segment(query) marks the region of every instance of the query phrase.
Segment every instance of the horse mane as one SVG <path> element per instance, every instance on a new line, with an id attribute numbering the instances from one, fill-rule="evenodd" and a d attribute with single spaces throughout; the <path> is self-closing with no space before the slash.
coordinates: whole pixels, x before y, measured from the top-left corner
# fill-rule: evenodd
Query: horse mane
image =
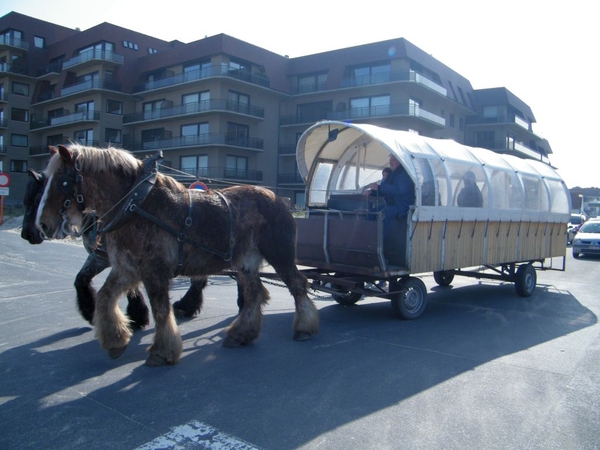
<path id="1" fill-rule="evenodd" d="M 73 160 L 78 162 L 81 172 L 97 173 L 116 170 L 121 171 L 127 175 L 133 175 L 137 173 L 140 163 L 131 153 L 125 150 L 112 147 L 106 148 L 100 148 L 75 144 L 71 144 L 66 146 L 73 155 Z M 61 156 L 57 153 L 50 158 L 47 168 L 47 173 L 52 174 L 64 166 Z"/>

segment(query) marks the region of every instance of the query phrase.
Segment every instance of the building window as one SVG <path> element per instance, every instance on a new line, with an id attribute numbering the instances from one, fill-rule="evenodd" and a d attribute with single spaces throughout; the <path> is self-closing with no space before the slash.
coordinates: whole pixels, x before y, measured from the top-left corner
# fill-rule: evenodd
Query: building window
<path id="1" fill-rule="evenodd" d="M 390 115 L 390 95 L 385 95 L 383 96 L 367 97 L 351 99 L 350 102 L 350 114 L 351 118 Z"/>
<path id="2" fill-rule="evenodd" d="M 188 94 L 182 96 L 182 108 L 184 113 L 193 113 L 207 110 L 210 106 L 210 91 L 206 91 L 204 92 Z"/>
<path id="3" fill-rule="evenodd" d="M 94 101 L 87 101 L 89 102 L 84 102 L 76 104 L 75 107 L 75 111 L 79 112 L 83 112 L 94 111 Z"/>
<path id="4" fill-rule="evenodd" d="M 41 49 L 45 48 L 45 38 L 37 36 L 34 36 L 34 46 Z"/>
<path id="5" fill-rule="evenodd" d="M 465 122 L 463 118 L 459 118 L 459 129 L 460 131 L 464 131 L 465 125 L 464 127 Z"/>
<path id="6" fill-rule="evenodd" d="M 194 145 L 209 144 L 209 123 L 196 123 L 194 124 L 187 124 L 181 126 L 181 139 L 183 145 Z"/>
<path id="7" fill-rule="evenodd" d="M 139 47 L 138 48 L 138 44 L 125 40 L 122 41 L 123 47 L 137 51 Z"/>
<path id="8" fill-rule="evenodd" d="M 353 81 L 353 84 L 357 86 L 381 83 L 390 81 L 391 66 L 388 62 L 384 64 L 380 64 L 351 68 L 351 77 Z"/>
<path id="9" fill-rule="evenodd" d="M 249 96 L 238 92 L 233 91 L 229 91 L 228 96 L 228 110 L 230 109 L 237 112 L 241 113 L 248 114 L 249 110 L 250 98 Z"/>
<path id="10" fill-rule="evenodd" d="M 17 95 L 28 96 L 29 96 L 29 85 L 27 84 L 17 82 L 13 82 L 12 85 L 12 93 Z"/>
<path id="11" fill-rule="evenodd" d="M 74 140 L 78 143 L 85 146 L 90 146 L 94 145 L 93 142 L 93 131 L 92 129 L 88 129 L 86 130 L 79 130 L 74 133 Z"/>
<path id="12" fill-rule="evenodd" d="M 158 50 L 149 47 L 148 50 L 148 54 L 154 54 L 158 53 Z"/>
<path id="13" fill-rule="evenodd" d="M 25 109 L 16 108 L 12 108 L 11 111 L 11 120 L 24 122 L 28 122 L 29 120 L 29 111 Z"/>
<path id="14" fill-rule="evenodd" d="M 123 103 L 119 101 L 107 99 L 107 110 L 106 112 L 110 114 L 121 115 L 123 114 Z"/>
<path id="15" fill-rule="evenodd" d="M 297 117 L 298 123 L 306 123 L 315 122 L 323 119 L 327 119 L 329 114 L 333 111 L 332 101 L 323 101 L 321 102 L 307 103 L 305 104 L 297 105 Z"/>
<path id="16" fill-rule="evenodd" d="M 122 131 L 119 129 L 106 128 L 105 133 L 105 142 L 111 144 L 116 143 L 120 144 L 122 141 Z"/>
<path id="17" fill-rule="evenodd" d="M 313 75 L 307 75 L 298 77 L 297 82 L 297 92 L 301 94 L 306 93 L 319 91 L 324 89 L 327 78 L 327 74 L 315 74 Z"/>
<path id="18" fill-rule="evenodd" d="M 229 145 L 241 146 L 246 147 L 249 143 L 249 127 L 246 125 L 230 122 L 228 122 L 227 127 L 227 136 L 226 143 Z"/>
<path id="19" fill-rule="evenodd" d="M 182 156 L 180 159 L 180 166 L 182 171 L 192 175 L 197 178 L 202 177 L 209 177 L 208 168 L 208 155 L 195 155 L 193 156 Z"/>
<path id="20" fill-rule="evenodd" d="M 450 127 L 455 127 L 455 118 L 454 114 L 450 114 L 449 119 L 449 123 Z"/>
<path id="21" fill-rule="evenodd" d="M 11 160 L 10 163 L 10 170 L 11 172 L 22 173 L 26 173 L 28 168 L 28 162 L 25 160 Z"/>
<path id="22" fill-rule="evenodd" d="M 230 178 L 238 178 L 243 179 L 247 178 L 247 158 L 238 156 L 231 155 L 227 155 L 226 162 L 225 177 Z"/>
<path id="23" fill-rule="evenodd" d="M 28 137 L 27 135 L 15 134 L 11 134 L 11 146 L 18 147 L 27 147 L 28 145 Z"/>

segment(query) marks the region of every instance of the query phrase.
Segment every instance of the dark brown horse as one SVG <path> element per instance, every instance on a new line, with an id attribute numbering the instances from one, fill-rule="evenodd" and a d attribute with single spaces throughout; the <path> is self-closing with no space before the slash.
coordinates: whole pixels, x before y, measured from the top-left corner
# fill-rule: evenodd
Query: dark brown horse
<path id="1" fill-rule="evenodd" d="M 92 282 L 93 278 L 110 266 L 108 256 L 101 241 L 97 242 L 96 227 L 93 223 L 82 233 L 82 242 L 88 254 L 86 261 L 77 275 L 74 283 L 78 308 L 83 318 L 92 324 L 97 294 Z M 23 202 L 25 209 L 22 226 L 21 237 L 31 244 L 41 244 L 43 240 L 42 236 L 35 224 L 37 211 L 44 190 L 45 174 L 28 168 L 30 179 L 27 185 Z M 173 304 L 174 309 L 184 317 L 192 317 L 200 311 L 203 301 L 203 290 L 208 280 L 204 277 L 193 281 L 189 289 L 181 299 Z M 136 288 L 127 293 L 127 304 L 126 313 L 133 329 L 141 329 L 149 325 L 149 311 L 141 291 Z"/>
<path id="2" fill-rule="evenodd" d="M 128 344 L 131 334 L 127 321 L 117 306 L 118 295 L 142 282 L 148 293 L 156 326 L 154 341 L 149 350 L 148 365 L 175 364 L 181 356 L 182 343 L 169 303 L 169 282 L 176 275 L 195 277 L 219 273 L 227 269 L 237 270 L 237 280 L 243 293 L 244 303 L 242 311 L 228 328 L 223 346 L 239 346 L 251 344 L 259 335 L 262 318 L 262 308 L 270 298 L 259 277 L 259 269 L 264 259 L 271 265 L 295 299 L 294 340 L 306 340 L 318 332 L 318 311 L 307 295 L 307 279 L 295 266 L 295 223 L 285 201 L 266 189 L 253 186 L 237 186 L 217 191 L 197 192 L 187 189 L 173 179 L 157 172 L 155 164 L 140 161 L 126 151 L 115 149 L 99 149 L 73 145 L 69 147 L 59 146 L 59 153 L 51 158 L 47 170 L 48 181 L 37 213 L 37 226 L 48 238 L 64 238 L 75 227 L 81 227 L 87 214 L 93 211 L 98 216 L 112 268 L 98 295 L 94 322 L 98 339 L 113 359 L 120 356 Z"/>

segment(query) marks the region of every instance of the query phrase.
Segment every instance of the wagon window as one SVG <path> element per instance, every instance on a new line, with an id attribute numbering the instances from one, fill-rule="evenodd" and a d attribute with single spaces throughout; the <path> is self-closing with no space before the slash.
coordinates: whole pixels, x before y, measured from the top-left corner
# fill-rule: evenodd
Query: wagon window
<path id="1" fill-rule="evenodd" d="M 417 174 L 418 178 L 417 181 L 420 187 L 421 197 L 420 204 L 424 206 L 434 206 L 439 204 L 439 194 L 436 193 L 436 179 L 434 179 L 433 173 L 431 167 L 426 159 L 416 158 L 414 162 L 417 169 Z"/>
<path id="2" fill-rule="evenodd" d="M 496 170 L 492 172 L 490 179 L 490 186 L 494 208 L 509 209 L 522 209 L 523 199 L 522 191 L 520 185 L 517 174 L 514 172 Z"/>
<path id="3" fill-rule="evenodd" d="M 529 210 L 544 211 L 548 211 L 548 199 L 545 188 L 541 183 L 541 180 L 537 178 L 522 175 L 525 198 L 525 209 Z"/>
<path id="4" fill-rule="evenodd" d="M 434 184 L 437 185 L 438 193 L 438 198 L 439 206 L 448 206 L 448 184 L 446 172 L 442 161 L 431 161 L 434 177 Z"/>
<path id="5" fill-rule="evenodd" d="M 548 180 L 547 183 L 550 190 L 550 210 L 553 212 L 564 213 L 569 211 L 568 200 L 566 191 L 562 183 L 558 181 L 552 180 Z"/>
<path id="6" fill-rule="evenodd" d="M 310 189 L 310 197 L 309 201 L 311 206 L 324 206 L 326 202 L 327 187 L 330 177 L 331 172 L 333 167 L 333 163 L 320 161 L 316 169 Z"/>
<path id="7" fill-rule="evenodd" d="M 447 163 L 449 176 L 451 181 L 453 202 L 453 206 L 470 207 L 478 207 L 487 206 L 487 200 L 483 193 L 488 194 L 488 187 L 485 182 L 486 179 L 481 166 L 476 166 L 458 163 L 451 163 Z"/>

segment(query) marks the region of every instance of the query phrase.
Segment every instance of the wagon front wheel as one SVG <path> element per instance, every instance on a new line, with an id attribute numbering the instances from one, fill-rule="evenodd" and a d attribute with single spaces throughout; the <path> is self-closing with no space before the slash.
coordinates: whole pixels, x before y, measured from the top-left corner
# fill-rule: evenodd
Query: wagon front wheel
<path id="1" fill-rule="evenodd" d="M 522 297 L 528 297 L 532 295 L 535 289 L 537 280 L 537 274 L 535 269 L 530 262 L 519 266 L 516 272 L 515 287 L 517 294 Z"/>
<path id="2" fill-rule="evenodd" d="M 399 291 L 390 295 L 393 310 L 396 316 L 401 319 L 410 320 L 420 317 L 426 308 L 427 300 L 427 290 L 425 284 L 418 278 L 411 277 L 390 284 L 390 292 Z"/>

